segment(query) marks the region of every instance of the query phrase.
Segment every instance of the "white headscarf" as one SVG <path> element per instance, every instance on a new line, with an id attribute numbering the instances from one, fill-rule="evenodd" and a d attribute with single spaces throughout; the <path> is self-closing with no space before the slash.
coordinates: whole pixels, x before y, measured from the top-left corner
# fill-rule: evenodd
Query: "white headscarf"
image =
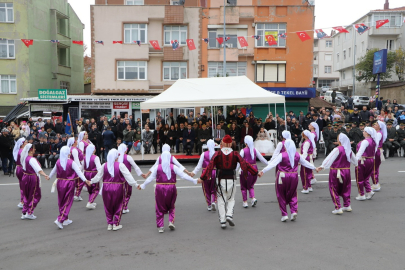
<path id="1" fill-rule="evenodd" d="M 370 127 L 367 127 L 363 130 L 368 133 L 374 141 L 376 145 L 375 148 L 375 152 L 376 152 L 378 148 L 378 144 L 376 136 L 376 130 L 374 128 Z"/>
<path id="2" fill-rule="evenodd" d="M 352 150 L 351 151 L 351 146 L 349 138 L 343 133 L 341 133 L 338 135 L 338 139 L 341 144 L 344 148 L 348 163 L 349 161 L 350 163 L 350 157 Z"/>
<path id="3" fill-rule="evenodd" d="M 66 167 L 68 159 L 70 152 L 70 148 L 66 146 L 63 146 L 60 151 L 60 155 L 59 160 L 60 158 L 60 164 L 64 170 L 65 171 L 66 171 Z"/>
<path id="4" fill-rule="evenodd" d="M 161 164 L 163 172 L 166 174 L 168 180 L 172 179 L 171 178 L 171 171 L 170 164 L 171 154 L 167 152 L 163 152 L 161 156 L 162 163 Z"/>
<path id="5" fill-rule="evenodd" d="M 73 137 L 72 137 L 68 139 L 67 145 L 70 149 L 72 146 L 75 142 L 75 138 Z"/>
<path id="6" fill-rule="evenodd" d="M 28 157 L 28 153 L 32 146 L 32 144 L 28 143 L 23 149 L 23 151 L 21 153 L 21 164 L 24 170 L 26 170 L 26 158 Z"/>
<path id="7" fill-rule="evenodd" d="M 108 171 L 113 178 L 114 176 L 114 166 L 115 162 L 118 157 L 119 153 L 118 152 L 116 149 L 111 149 L 108 154 L 107 157 L 107 167 Z"/>
<path id="8" fill-rule="evenodd" d="M 13 156 L 15 161 L 17 161 L 18 155 L 18 153 L 21 147 L 25 141 L 25 138 L 20 138 L 16 143 L 13 149 Z"/>
<path id="9" fill-rule="evenodd" d="M 78 144 L 82 141 L 84 136 L 86 132 L 84 131 L 83 131 L 79 133 L 78 138 L 78 143 L 77 141 Z"/>
<path id="10" fill-rule="evenodd" d="M 118 150 L 119 155 L 118 162 L 122 163 L 124 160 L 124 154 L 126 154 L 127 149 L 128 149 L 126 144 L 123 143 L 119 145 Z"/>
<path id="11" fill-rule="evenodd" d="M 316 146 L 316 144 L 314 138 L 315 140 L 315 135 L 308 130 L 304 130 L 304 132 L 303 132 L 305 136 L 307 136 L 310 141 L 312 145 L 314 150 L 315 150 Z"/>
<path id="12" fill-rule="evenodd" d="M 287 139 L 291 139 L 291 133 L 289 131 L 285 130 L 282 132 L 282 137 L 287 140 Z"/>
<path id="13" fill-rule="evenodd" d="M 319 140 L 319 127 L 317 123 L 315 122 L 311 122 L 311 124 L 315 129 L 317 136 L 317 140 Z"/>
<path id="14" fill-rule="evenodd" d="M 170 153 L 171 148 L 170 147 L 168 144 L 164 144 L 162 147 L 162 152 L 165 152 L 166 151 Z"/>
<path id="15" fill-rule="evenodd" d="M 90 160 L 93 153 L 95 149 L 95 146 L 92 144 L 90 144 L 86 149 L 86 168 L 88 168 L 90 164 Z"/>
<path id="16" fill-rule="evenodd" d="M 385 122 L 379 121 L 378 120 L 378 124 L 381 130 L 383 136 L 382 137 L 383 142 L 385 142 L 387 138 L 387 130 Z"/>
<path id="17" fill-rule="evenodd" d="M 285 146 L 287 154 L 288 154 L 291 167 L 293 168 L 295 164 L 295 160 L 296 148 L 294 141 L 290 140 L 292 139 L 287 139 L 285 142 Z"/>
<path id="18" fill-rule="evenodd" d="M 215 153 L 215 142 L 211 139 L 207 141 L 207 145 L 209 153 L 209 158 L 211 159 L 212 157 Z"/>
<path id="19" fill-rule="evenodd" d="M 254 145 L 253 138 L 249 135 L 247 136 L 245 136 L 244 141 L 245 143 L 248 147 L 250 151 L 251 158 L 254 159 Z"/>

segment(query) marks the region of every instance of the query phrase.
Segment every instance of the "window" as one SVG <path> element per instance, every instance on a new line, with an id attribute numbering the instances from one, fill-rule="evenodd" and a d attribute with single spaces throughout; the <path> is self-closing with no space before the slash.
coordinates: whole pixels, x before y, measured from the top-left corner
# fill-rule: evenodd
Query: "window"
<path id="1" fill-rule="evenodd" d="M 187 26 L 164 26 L 164 45 L 171 45 L 171 41 L 173 40 L 177 40 L 178 41 L 180 45 L 186 45 L 187 33 Z"/>
<path id="2" fill-rule="evenodd" d="M 0 92 L 3 93 L 7 94 L 10 93 L 15 93 L 17 92 L 16 83 L 16 76 L 14 75 L 0 75 Z"/>
<path id="3" fill-rule="evenodd" d="M 364 49 L 364 40 L 361 44 L 361 50 L 363 53 Z"/>
<path id="4" fill-rule="evenodd" d="M 13 3 L 0 3 L 0 22 L 14 22 L 13 11 Z"/>
<path id="5" fill-rule="evenodd" d="M 226 37 L 229 37 L 229 40 L 225 42 L 226 41 L 224 41 L 221 46 L 216 39 L 217 38 L 224 37 L 222 29 L 221 31 L 215 30 L 211 30 L 213 31 L 209 31 L 209 45 L 208 43 L 209 48 L 217 48 L 224 47 L 225 44 L 226 46 L 226 48 L 238 48 L 238 44 L 237 35 L 227 34 L 226 33 Z M 225 32 L 228 33 L 229 31 Z M 220 32 L 221 34 L 218 33 Z"/>
<path id="6" fill-rule="evenodd" d="M 332 61 L 332 54 L 325 54 L 325 61 Z"/>
<path id="7" fill-rule="evenodd" d="M 390 51 L 393 50 L 395 50 L 395 41 L 393 40 L 387 40 L 386 49 Z"/>
<path id="8" fill-rule="evenodd" d="M 243 76 L 247 74 L 247 62 L 227 62 L 226 65 L 226 72 L 225 76 Z M 223 74 L 223 62 L 208 62 L 208 77 L 224 77 Z"/>
<path id="9" fill-rule="evenodd" d="M 318 66 L 316 65 L 314 65 L 314 75 L 317 75 L 318 73 Z"/>
<path id="10" fill-rule="evenodd" d="M 69 87 L 70 89 L 69 85 L 70 87 L 70 83 L 65 81 L 60 81 L 60 89 L 66 89 L 69 93 Z"/>
<path id="11" fill-rule="evenodd" d="M 58 64 L 64 66 L 69 67 L 70 65 L 70 63 L 69 48 L 66 48 L 58 47 Z"/>
<path id="12" fill-rule="evenodd" d="M 147 76 L 147 62 L 145 61 L 118 61 L 117 64 L 117 72 L 118 80 L 146 80 Z"/>
<path id="13" fill-rule="evenodd" d="M 331 87 L 331 86 L 334 81 L 335 80 L 319 80 L 318 82 L 318 86 L 321 87 L 326 86 Z"/>
<path id="14" fill-rule="evenodd" d="M 144 5 L 144 0 L 126 0 L 126 5 Z"/>
<path id="15" fill-rule="evenodd" d="M 272 23 L 268 24 L 258 23 L 255 28 L 255 35 L 261 36 L 260 37 L 260 39 L 255 39 L 255 46 L 258 47 L 285 47 L 286 45 L 286 40 L 281 38 L 279 38 L 279 34 L 287 33 L 286 32 L 286 24 L 284 23 Z M 277 45 L 275 45 L 269 46 L 265 37 L 267 35 L 273 35 L 275 40 L 277 41 Z"/>
<path id="16" fill-rule="evenodd" d="M 318 46 L 319 40 L 318 39 L 314 39 L 314 47 L 317 48 Z"/>
<path id="17" fill-rule="evenodd" d="M 326 46 L 327 48 L 331 48 L 333 45 L 333 44 L 332 40 L 326 40 Z"/>
<path id="18" fill-rule="evenodd" d="M 257 64 L 256 67 L 256 82 L 285 82 L 286 80 L 286 64 Z"/>
<path id="19" fill-rule="evenodd" d="M 338 63 L 340 59 L 339 54 L 338 52 L 337 54 L 337 61 Z"/>
<path id="20" fill-rule="evenodd" d="M 343 60 L 346 60 L 346 50 L 344 50 L 343 53 Z"/>
<path id="21" fill-rule="evenodd" d="M 331 68 L 332 70 L 331 66 L 325 66 L 324 69 L 325 67 L 324 73 L 329 74 L 331 73 Z"/>
<path id="22" fill-rule="evenodd" d="M 400 13 L 396 14 L 388 13 L 379 13 L 373 15 L 373 19 L 372 26 L 376 26 L 376 21 L 388 19 L 389 21 L 390 22 L 382 26 L 382 28 L 391 28 L 400 27 L 402 23 L 401 19 L 401 15 Z"/>
<path id="23" fill-rule="evenodd" d="M 134 43 L 134 41 L 138 41 L 139 40 L 143 44 L 147 43 L 147 24 L 124 24 L 124 43 L 129 44 Z"/>
<path id="24" fill-rule="evenodd" d="M 349 48 L 348 51 L 348 56 L 350 59 L 351 55 L 351 48 Z"/>
<path id="25" fill-rule="evenodd" d="M 163 80 L 166 81 L 172 81 L 180 79 L 186 79 L 187 77 L 187 62 L 164 62 L 163 65 Z"/>
<path id="26" fill-rule="evenodd" d="M 0 58 L 3 59 L 15 59 L 15 49 L 14 40 L 0 40 Z"/>
<path id="27" fill-rule="evenodd" d="M 58 34 L 60 34 L 66 36 L 67 36 L 67 29 L 68 23 L 67 19 L 63 18 L 57 18 L 57 28 Z"/>
<path id="28" fill-rule="evenodd" d="M 342 78 L 345 79 L 346 77 L 345 71 L 342 71 Z"/>

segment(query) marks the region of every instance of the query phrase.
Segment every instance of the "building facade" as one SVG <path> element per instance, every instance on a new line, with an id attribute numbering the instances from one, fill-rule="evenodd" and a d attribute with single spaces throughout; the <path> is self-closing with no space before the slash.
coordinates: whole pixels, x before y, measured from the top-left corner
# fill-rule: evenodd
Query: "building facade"
<path id="1" fill-rule="evenodd" d="M 335 72 L 339 72 L 339 82 L 332 84 L 333 88 L 350 95 L 358 95 L 371 96 L 375 94 L 375 82 L 366 83 L 355 80 L 355 76 L 359 74 L 354 68 L 359 59 L 365 55 L 369 49 L 386 49 L 389 51 L 394 51 L 400 47 L 405 48 L 405 28 L 404 23 L 405 11 L 405 7 L 390 9 L 386 5 L 384 9 L 371 11 L 357 20 L 350 26 L 345 29 L 350 33 L 338 33 L 333 36 L 334 55 L 333 55 Z M 364 24 L 371 28 L 360 35 L 353 26 L 355 24 Z M 378 29 L 375 28 L 377 20 L 383 20 L 388 18 L 390 22 Z M 391 80 L 394 81 L 398 80 L 397 76 L 393 72 Z M 353 85 L 355 86 L 353 91 Z"/>
<path id="2" fill-rule="evenodd" d="M 69 94 L 78 93 L 83 93 L 83 47 L 79 45 L 72 45 L 71 40 L 83 40 L 83 31 L 84 27 L 67 0 L 35 0 L 31 1 L 17 0 L 0 1 L 0 29 L 2 40 L 0 40 L 0 96 L 0 106 L 13 106 L 20 102 L 21 98 L 38 97 L 38 89 L 67 89 Z M 20 39 L 34 39 L 33 45 L 28 48 Z M 51 43 L 50 40 L 59 40 L 59 43 Z"/>
<path id="3" fill-rule="evenodd" d="M 313 70 L 315 86 L 318 91 L 323 87 L 327 87 L 331 88 L 333 83 L 336 84 L 339 80 L 339 72 L 335 71 L 333 64 L 333 38 L 329 37 L 326 37 L 322 39 L 314 39 L 314 59 Z"/>

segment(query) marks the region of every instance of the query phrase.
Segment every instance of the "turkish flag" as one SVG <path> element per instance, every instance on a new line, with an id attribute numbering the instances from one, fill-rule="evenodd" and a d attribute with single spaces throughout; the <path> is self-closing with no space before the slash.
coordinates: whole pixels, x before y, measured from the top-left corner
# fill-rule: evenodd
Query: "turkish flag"
<path id="1" fill-rule="evenodd" d="M 113 41 L 113 44 L 123 44 L 123 41 Z"/>
<path id="2" fill-rule="evenodd" d="M 186 39 L 186 40 L 189 50 L 194 50 L 196 49 L 195 44 L 193 40 L 194 39 Z"/>
<path id="3" fill-rule="evenodd" d="M 349 31 L 347 31 L 344 27 L 340 26 L 336 27 L 331 27 L 336 30 L 340 33 L 349 33 Z"/>
<path id="4" fill-rule="evenodd" d="M 301 40 L 302 41 L 310 40 L 311 38 L 307 33 L 303 31 L 298 31 L 300 32 L 296 32 L 298 36 Z"/>
<path id="5" fill-rule="evenodd" d="M 248 45 L 247 41 L 246 41 L 245 37 L 241 36 L 239 36 L 238 39 L 239 42 L 241 47 L 247 47 Z"/>
<path id="6" fill-rule="evenodd" d="M 74 41 L 73 39 L 72 43 L 75 44 L 80 45 L 84 45 L 83 42 L 84 41 Z"/>
<path id="7" fill-rule="evenodd" d="M 275 39 L 273 35 L 265 35 L 265 39 L 266 39 L 270 47 L 272 45 L 277 45 L 277 41 Z"/>
<path id="8" fill-rule="evenodd" d="M 223 37 L 218 37 L 220 38 L 216 38 L 219 44 L 220 44 L 221 46 L 224 41 Z"/>
<path id="9" fill-rule="evenodd" d="M 161 49 L 157 40 L 150 40 L 150 43 L 155 50 L 161 50 Z"/>
<path id="10" fill-rule="evenodd" d="M 384 19 L 386 20 L 377 20 L 376 23 L 376 29 L 378 29 L 384 25 L 389 22 L 389 19 Z"/>
<path id="11" fill-rule="evenodd" d="M 24 44 L 28 47 L 31 45 L 33 45 L 33 40 L 31 39 L 21 39 Z"/>

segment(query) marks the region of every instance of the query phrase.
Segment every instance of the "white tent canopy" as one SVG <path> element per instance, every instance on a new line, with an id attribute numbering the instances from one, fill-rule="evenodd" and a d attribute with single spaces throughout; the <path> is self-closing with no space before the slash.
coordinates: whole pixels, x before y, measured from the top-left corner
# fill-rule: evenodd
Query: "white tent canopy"
<path id="1" fill-rule="evenodd" d="M 140 104 L 141 109 L 170 108 L 201 107 L 235 105 L 266 104 L 285 103 L 285 96 L 274 94 L 258 86 L 245 76 L 239 76 L 237 77 L 218 77 L 208 78 L 186 79 L 181 79 L 177 81 L 168 89 L 159 95 Z"/>

